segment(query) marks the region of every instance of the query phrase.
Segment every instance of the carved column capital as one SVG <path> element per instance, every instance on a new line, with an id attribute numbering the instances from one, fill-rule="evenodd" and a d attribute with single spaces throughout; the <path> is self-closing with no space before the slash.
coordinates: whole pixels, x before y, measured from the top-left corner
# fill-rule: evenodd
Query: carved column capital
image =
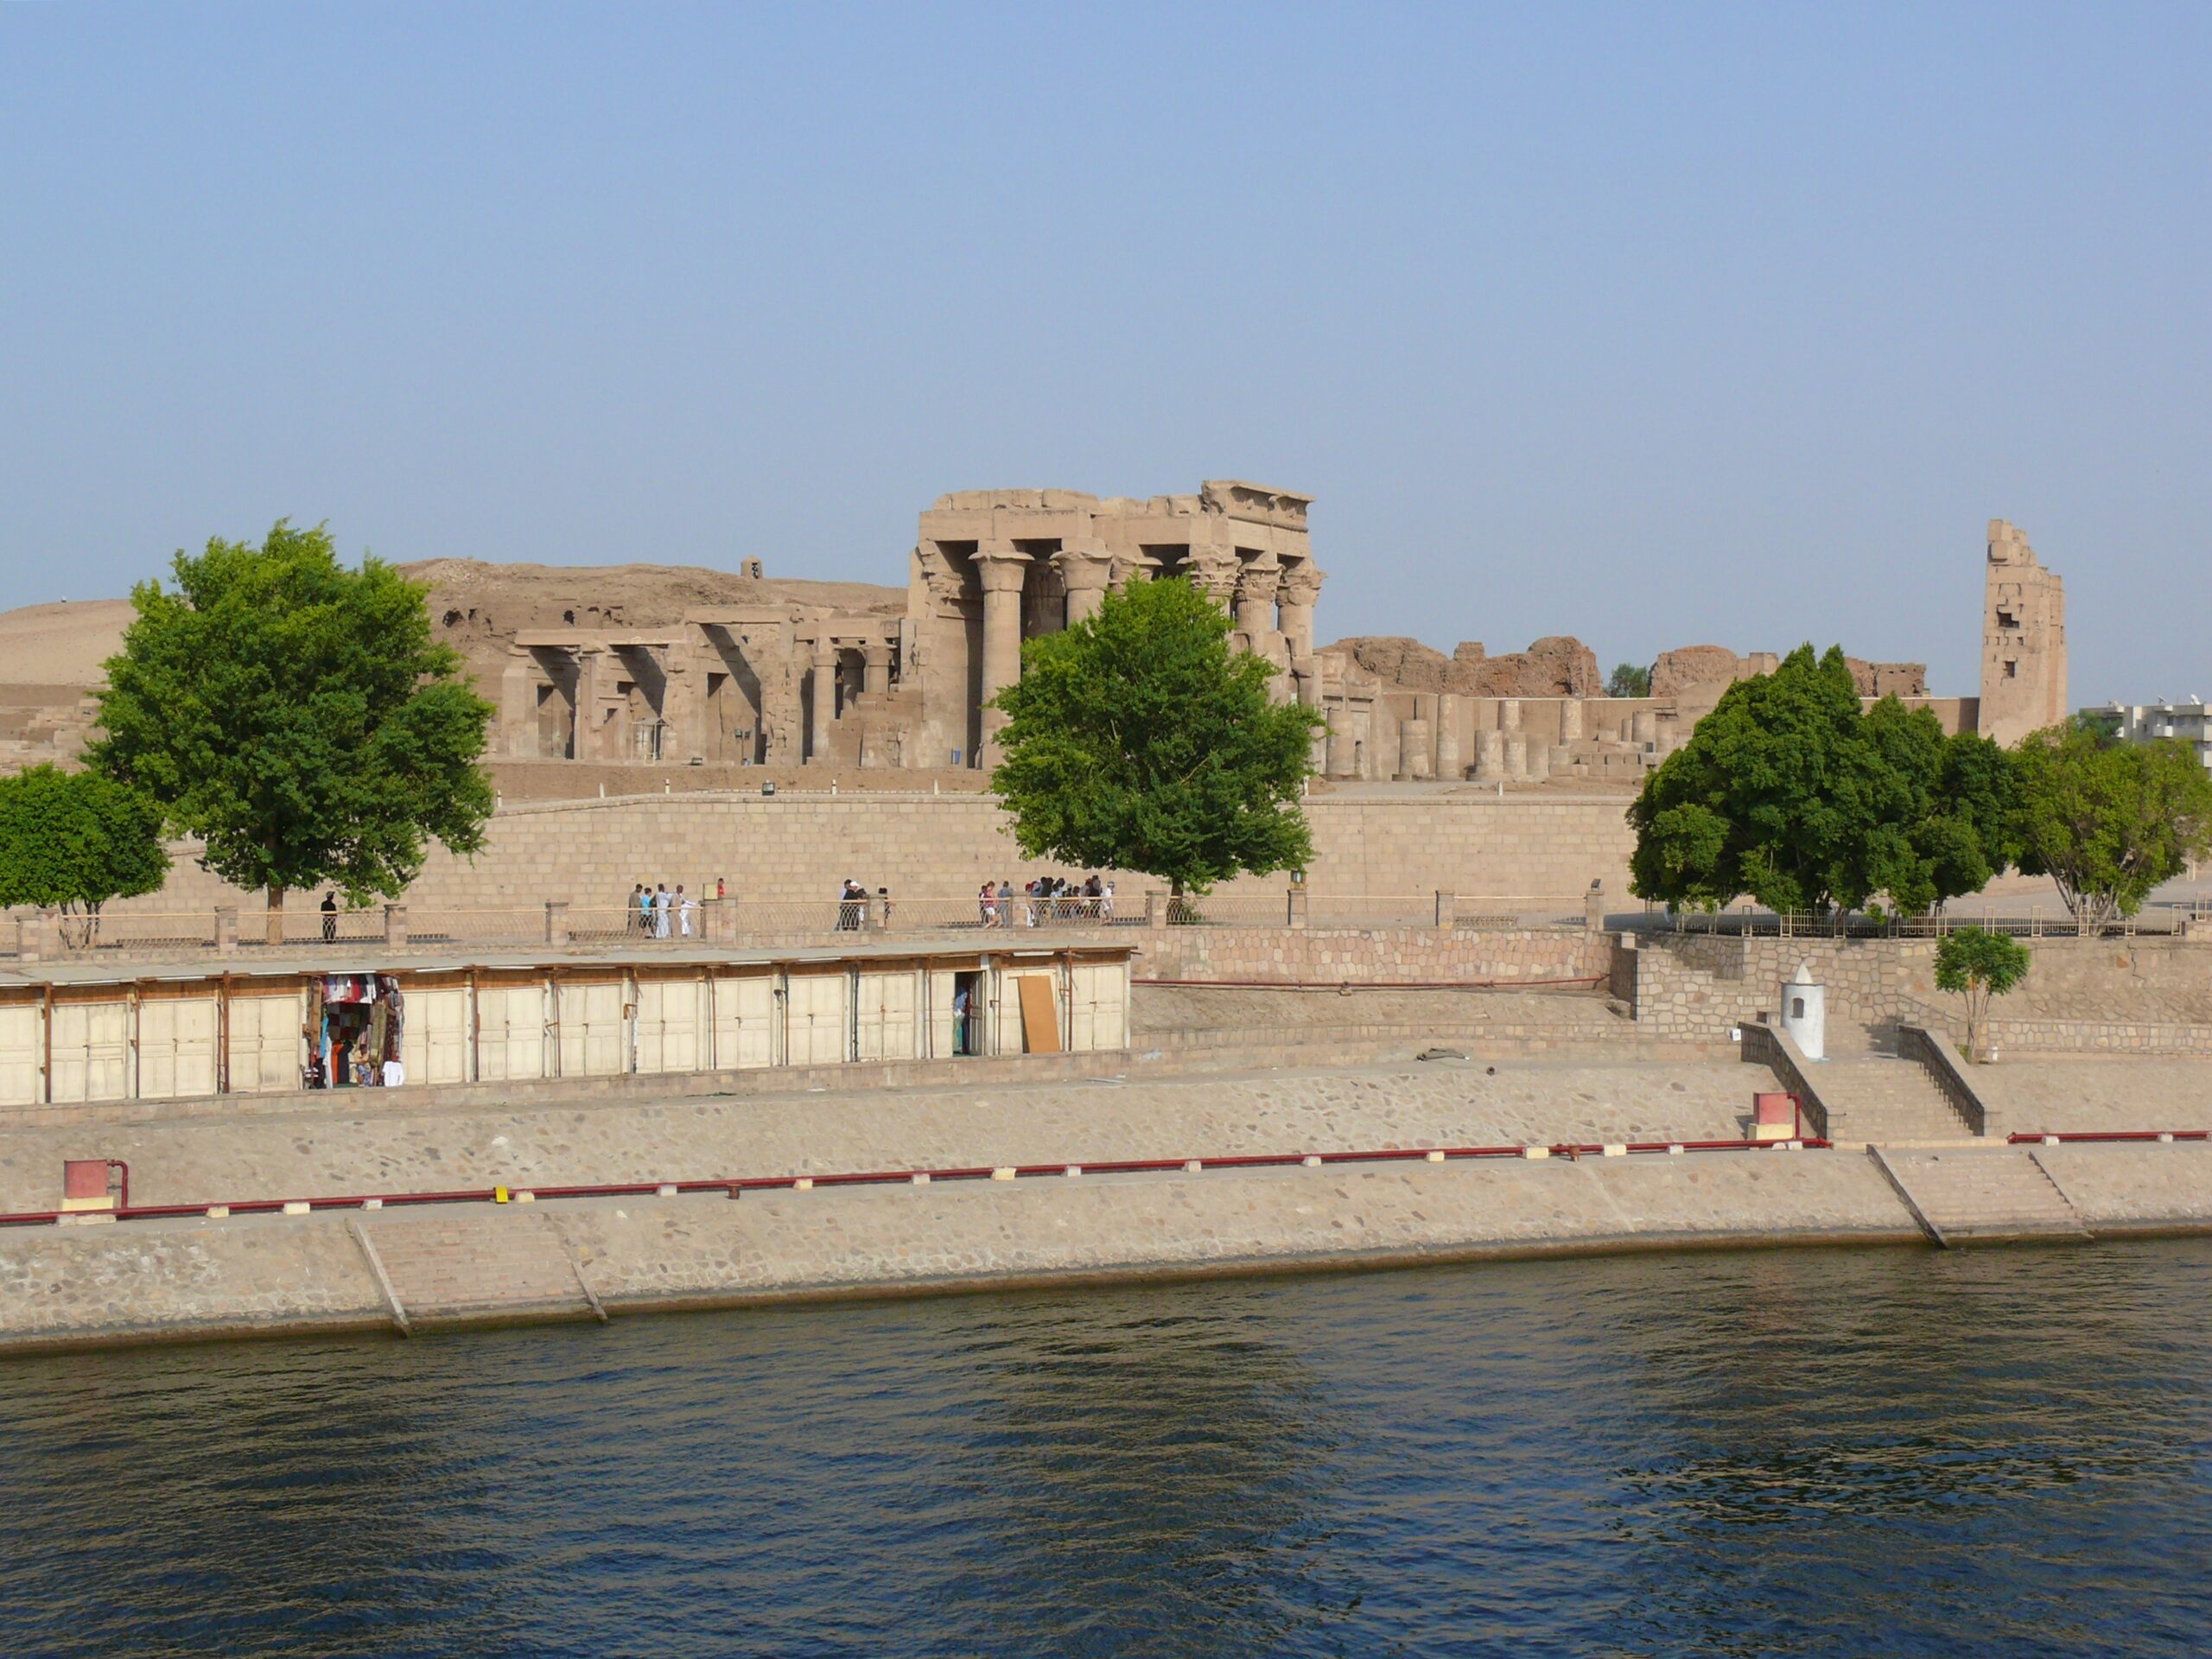
<path id="1" fill-rule="evenodd" d="M 979 546 L 972 560 L 982 590 L 987 594 L 1020 594 L 1025 583 L 1028 567 L 1033 562 L 1032 556 L 1007 543 L 986 543 Z"/>

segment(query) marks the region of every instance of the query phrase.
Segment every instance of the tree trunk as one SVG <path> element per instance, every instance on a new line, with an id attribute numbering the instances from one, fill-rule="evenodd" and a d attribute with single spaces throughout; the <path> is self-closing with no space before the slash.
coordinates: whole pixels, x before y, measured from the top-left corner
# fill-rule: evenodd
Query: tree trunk
<path id="1" fill-rule="evenodd" d="M 283 943 L 283 923 L 284 888 L 271 882 L 267 890 L 267 901 L 265 940 L 270 946 L 279 946 Z"/>

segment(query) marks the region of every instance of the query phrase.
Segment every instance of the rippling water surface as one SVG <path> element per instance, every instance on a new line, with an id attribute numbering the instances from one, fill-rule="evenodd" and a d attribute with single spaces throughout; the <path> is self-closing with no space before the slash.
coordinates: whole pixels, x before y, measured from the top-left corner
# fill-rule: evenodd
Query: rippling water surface
<path id="1" fill-rule="evenodd" d="M 394 1340 L 264 1343 L 58 1357 L 0 1365 L 0 1650 L 13 1655 L 1446 1654 L 2201 1654 L 2211 1649 L 2212 1246 L 2195 1243 L 2041 1249 L 1684 1255 L 696 1316 Z"/>

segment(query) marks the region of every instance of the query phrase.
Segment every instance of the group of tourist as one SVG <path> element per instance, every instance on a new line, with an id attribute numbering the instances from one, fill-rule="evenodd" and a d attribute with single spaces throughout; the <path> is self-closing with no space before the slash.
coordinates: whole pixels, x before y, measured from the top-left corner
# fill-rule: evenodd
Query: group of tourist
<path id="1" fill-rule="evenodd" d="M 650 887 L 643 882 L 634 885 L 630 902 L 631 929 L 643 938 L 696 938 L 700 931 L 697 922 L 698 900 L 680 882 L 671 893 L 664 882 Z M 714 896 L 719 901 L 725 894 L 724 882 L 718 878 Z"/>
<path id="2" fill-rule="evenodd" d="M 1003 878 L 995 887 L 988 879 L 982 883 L 977 896 L 980 925 L 986 929 L 1014 927 L 1019 912 L 1020 925 L 1031 927 L 1054 921 L 1112 919 L 1115 883 L 1093 872 L 1079 884 L 1066 877 L 1045 875 L 1027 882 L 1019 896 Z"/>

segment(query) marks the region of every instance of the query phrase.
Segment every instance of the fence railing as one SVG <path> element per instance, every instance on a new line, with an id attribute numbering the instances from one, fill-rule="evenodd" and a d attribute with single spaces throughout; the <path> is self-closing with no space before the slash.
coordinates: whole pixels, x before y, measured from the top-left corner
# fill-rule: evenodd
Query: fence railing
<path id="1" fill-rule="evenodd" d="M 1741 909 L 1714 912 L 1668 912 L 1647 906 L 1641 925 L 1647 931 L 1688 934 L 1816 938 L 1938 938 L 1963 929 L 1975 929 L 2022 938 L 2175 937 L 2212 917 L 2212 906 L 2202 901 L 2148 903 L 2136 916 L 2114 918 L 2084 927 L 2064 906 L 2033 902 L 2024 908 L 1954 907 L 1925 916 L 1908 917 L 1843 912 L 1796 912 Z"/>

